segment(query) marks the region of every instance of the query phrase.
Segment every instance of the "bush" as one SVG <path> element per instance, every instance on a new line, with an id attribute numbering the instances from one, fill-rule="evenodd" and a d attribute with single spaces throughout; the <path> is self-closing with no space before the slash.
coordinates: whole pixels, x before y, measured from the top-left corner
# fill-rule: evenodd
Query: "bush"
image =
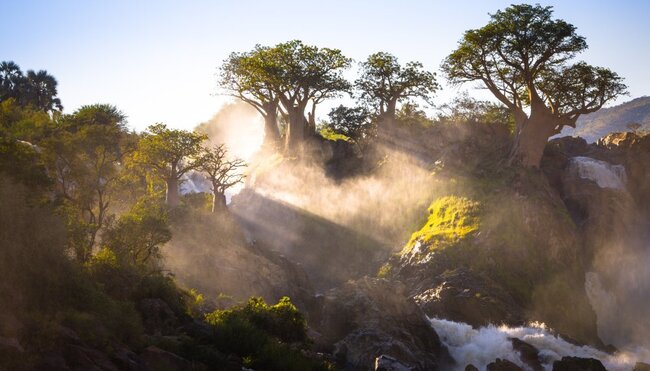
<path id="1" fill-rule="evenodd" d="M 213 340 L 218 349 L 222 349 L 236 354 L 244 359 L 244 366 L 256 369 L 275 370 L 324 370 L 328 367 L 305 356 L 299 349 L 308 346 L 307 329 L 306 322 L 302 315 L 290 301 L 289 297 L 283 297 L 277 304 L 270 306 L 265 303 L 263 299 L 253 297 L 244 305 L 225 310 L 218 310 L 206 315 L 206 321 L 213 327 L 214 333 Z"/>

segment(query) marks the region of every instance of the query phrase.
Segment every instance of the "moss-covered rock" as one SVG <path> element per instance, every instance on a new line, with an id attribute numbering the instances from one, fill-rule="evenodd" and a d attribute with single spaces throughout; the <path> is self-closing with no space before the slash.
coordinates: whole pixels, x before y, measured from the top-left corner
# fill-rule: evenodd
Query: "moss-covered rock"
<path id="1" fill-rule="evenodd" d="M 470 236 L 479 229 L 480 218 L 479 214 L 480 210 L 480 203 L 471 199 L 465 197 L 451 196 L 445 196 L 434 201 L 428 209 L 429 215 L 426 223 L 420 230 L 412 234 L 411 238 L 402 251 L 402 254 L 410 254 L 416 246 L 426 246 L 427 252 L 431 252 L 435 250 L 441 250 L 457 244 Z"/>

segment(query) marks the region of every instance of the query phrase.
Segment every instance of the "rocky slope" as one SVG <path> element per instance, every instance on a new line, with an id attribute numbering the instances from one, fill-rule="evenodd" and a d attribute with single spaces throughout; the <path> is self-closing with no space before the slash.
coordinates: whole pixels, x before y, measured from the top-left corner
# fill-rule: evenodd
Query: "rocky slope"
<path id="1" fill-rule="evenodd" d="M 606 108 L 590 114 L 581 116 L 578 121 L 575 129 L 566 127 L 558 137 L 565 136 L 581 137 L 591 144 L 599 139 L 613 132 L 621 132 L 635 130 L 646 132 L 650 129 L 650 97 L 641 97 L 612 107 Z M 638 124 L 637 128 L 634 124 Z"/>

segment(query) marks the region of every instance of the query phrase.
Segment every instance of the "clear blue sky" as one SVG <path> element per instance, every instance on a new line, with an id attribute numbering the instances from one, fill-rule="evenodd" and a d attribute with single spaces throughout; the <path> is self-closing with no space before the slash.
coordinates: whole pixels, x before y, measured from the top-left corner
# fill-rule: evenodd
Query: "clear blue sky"
<path id="1" fill-rule="evenodd" d="M 429 69 L 437 71 L 442 59 L 454 48 L 465 29 L 480 27 L 488 21 L 488 14 L 509 5 L 512 1 L 483 0 L 361 1 L 266 1 L 262 0 L 204 1 L 123 0 L 117 1 L 60 1 L 0 0 L 0 60 L 13 60 L 24 69 L 45 69 L 59 80 L 59 94 L 68 113 L 85 104 L 100 103 L 114 104 L 128 115 L 130 126 L 139 130 L 155 122 L 164 122 L 175 127 L 190 128 L 210 118 L 227 99 L 216 95 L 216 69 L 231 51 L 246 51 L 257 43 L 269 45 L 292 39 L 300 39 L 307 43 L 338 48 L 358 62 L 377 50 L 395 54 L 402 61 L 419 60 Z M 650 44 L 649 31 L 650 1 L 642 0 L 631 1 L 574 0 L 570 1 L 532 1 L 554 6 L 556 16 L 576 25 L 579 33 L 586 36 L 590 49 L 579 57 L 592 64 L 610 67 L 625 78 L 631 95 L 623 100 L 650 94 Z M 445 87 L 436 100 L 441 103 L 450 99 L 459 90 Z"/>

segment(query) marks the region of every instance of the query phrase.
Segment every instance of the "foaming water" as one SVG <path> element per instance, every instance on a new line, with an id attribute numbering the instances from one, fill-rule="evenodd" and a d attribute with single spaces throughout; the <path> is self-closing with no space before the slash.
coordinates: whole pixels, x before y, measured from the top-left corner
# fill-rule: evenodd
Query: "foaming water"
<path id="1" fill-rule="evenodd" d="M 569 167 L 573 170 L 582 178 L 591 180 L 597 183 L 600 188 L 609 188 L 625 190 L 626 174 L 624 166 L 620 165 L 613 165 L 607 162 L 598 160 L 588 157 L 579 156 L 571 158 Z"/>
<path id="2" fill-rule="evenodd" d="M 520 358 L 519 353 L 514 349 L 509 338 L 517 338 L 524 341 L 538 349 L 540 361 L 546 370 L 552 370 L 553 362 L 565 356 L 570 356 L 599 359 L 609 371 L 626 371 L 633 370 L 636 362 L 644 360 L 639 354 L 627 351 L 622 351 L 615 354 L 609 354 L 589 346 L 581 346 L 570 343 L 553 333 L 542 324 L 535 323 L 525 327 L 489 326 L 476 329 L 465 323 L 455 322 L 442 319 L 432 318 L 431 323 L 457 363 L 455 370 L 464 370 L 467 364 L 472 364 L 480 370 L 484 370 L 488 364 L 499 358 L 508 360 L 527 370 L 531 370 Z"/>

